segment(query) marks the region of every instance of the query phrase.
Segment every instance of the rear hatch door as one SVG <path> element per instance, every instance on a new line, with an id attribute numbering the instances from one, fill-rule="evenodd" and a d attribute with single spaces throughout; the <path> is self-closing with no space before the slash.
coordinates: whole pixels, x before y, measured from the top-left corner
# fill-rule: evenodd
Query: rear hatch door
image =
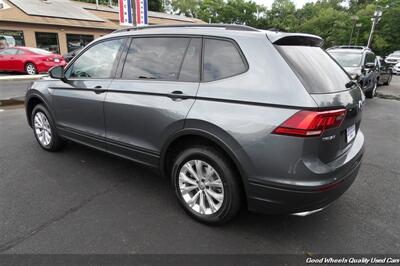
<path id="1" fill-rule="evenodd" d="M 357 84 L 353 83 L 347 73 L 332 59 L 330 55 L 320 48 L 321 42 L 319 44 L 313 35 L 314 42 L 309 41 L 295 42 L 292 35 L 289 39 L 282 38 L 274 42 L 275 46 L 295 73 L 318 106 L 319 110 L 327 110 L 346 109 L 346 115 L 339 127 L 331 128 L 324 131 L 322 135 L 314 140 L 314 144 L 318 145 L 318 156 L 320 160 L 326 163 L 330 162 L 336 159 L 346 152 L 350 147 L 356 136 L 360 125 L 364 96 Z M 302 40 L 307 39 L 303 35 Z"/>

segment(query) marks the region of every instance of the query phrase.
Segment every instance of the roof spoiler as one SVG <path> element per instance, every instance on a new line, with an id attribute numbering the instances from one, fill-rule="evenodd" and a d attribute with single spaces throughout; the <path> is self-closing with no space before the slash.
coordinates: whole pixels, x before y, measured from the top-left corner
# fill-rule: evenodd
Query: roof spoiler
<path id="1" fill-rule="evenodd" d="M 324 42 L 322 38 L 318 36 L 309 34 L 297 33 L 289 33 L 270 31 L 266 31 L 267 38 L 274 44 L 279 45 L 290 45 L 307 46 L 311 46 L 320 47 L 322 46 Z"/>

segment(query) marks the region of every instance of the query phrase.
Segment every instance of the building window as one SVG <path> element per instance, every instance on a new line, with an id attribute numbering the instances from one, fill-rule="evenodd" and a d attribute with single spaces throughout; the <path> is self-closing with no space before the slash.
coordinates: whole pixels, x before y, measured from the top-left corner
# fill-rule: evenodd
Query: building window
<path id="1" fill-rule="evenodd" d="M 70 34 L 66 34 L 68 52 L 72 52 L 73 51 L 84 47 L 89 43 L 94 40 L 94 36 L 92 35 L 88 35 Z"/>
<path id="2" fill-rule="evenodd" d="M 23 31 L 19 31 L 1 30 L 0 28 L 0 49 L 9 47 L 20 46 L 25 46 L 24 37 Z"/>
<path id="3" fill-rule="evenodd" d="M 52 33 L 36 32 L 35 34 L 36 38 L 36 42 L 37 48 L 39 48 L 55 53 L 60 53 L 58 38 L 58 34 L 56 33 Z"/>

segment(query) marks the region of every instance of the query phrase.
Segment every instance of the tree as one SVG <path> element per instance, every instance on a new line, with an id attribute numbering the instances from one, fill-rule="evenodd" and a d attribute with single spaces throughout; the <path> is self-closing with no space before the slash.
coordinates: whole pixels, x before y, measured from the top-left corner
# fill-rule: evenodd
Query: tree
<path id="1" fill-rule="evenodd" d="M 199 9 L 200 4 L 200 0 L 171 0 L 172 11 L 173 9 L 174 13 L 176 13 L 180 15 L 184 15 L 188 17 L 197 17 L 197 13 Z"/>
<path id="2" fill-rule="evenodd" d="M 351 28 L 352 23 L 350 17 L 346 12 L 337 10 L 331 7 L 327 8 L 328 9 L 323 8 L 319 11 L 317 16 L 315 16 L 301 24 L 298 28 L 298 31 L 303 32 L 314 34 L 319 36 L 323 38 L 325 42 L 324 46 L 327 48 L 335 45 L 348 44 Z"/>
<path id="3" fill-rule="evenodd" d="M 295 15 L 296 9 L 295 4 L 290 0 L 275 0 L 272 5 L 271 10 L 267 12 L 269 19 L 269 23 L 271 27 L 279 30 L 286 31 L 294 31 L 298 24 L 298 20 Z"/>
<path id="4" fill-rule="evenodd" d="M 165 11 L 164 6 L 164 4 L 162 0 L 148 0 L 148 10 L 153 11 L 159 12 L 163 12 Z"/>
<path id="5" fill-rule="evenodd" d="M 256 3 L 251 1 L 239 0 L 228 0 L 221 15 L 223 22 L 228 23 L 237 24 L 254 25 L 257 18 L 257 13 L 258 7 Z"/>
<path id="6" fill-rule="evenodd" d="M 198 12 L 198 18 L 206 22 L 216 23 L 220 23 L 224 22 L 224 17 L 223 13 L 224 13 L 225 4 L 224 0 L 205 0 L 200 3 L 200 4 Z"/>

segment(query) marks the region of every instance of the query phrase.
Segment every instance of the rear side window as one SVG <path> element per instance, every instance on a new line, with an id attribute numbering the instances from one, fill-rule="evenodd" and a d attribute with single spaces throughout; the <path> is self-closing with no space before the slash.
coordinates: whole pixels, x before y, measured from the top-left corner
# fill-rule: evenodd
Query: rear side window
<path id="1" fill-rule="evenodd" d="M 226 40 L 214 39 L 204 39 L 204 47 L 203 70 L 203 77 L 204 81 L 211 81 L 225 78 L 240 74 L 247 70 L 247 65 L 244 61 L 239 51 L 235 45 L 231 42 Z"/>
<path id="2" fill-rule="evenodd" d="M 277 48 L 300 80 L 309 93 L 329 93 L 348 90 L 345 85 L 350 80 L 348 76 L 342 68 L 324 51 L 320 47 L 302 46 L 280 46 L 276 45 L 275 47 Z"/>
<path id="3" fill-rule="evenodd" d="M 153 38 L 134 38 L 128 51 L 122 75 L 122 79 L 141 79 L 178 80 L 180 72 L 191 38 L 151 37 Z M 186 74 L 185 78 L 191 79 Z M 187 63 L 185 68 L 188 68 Z"/>

